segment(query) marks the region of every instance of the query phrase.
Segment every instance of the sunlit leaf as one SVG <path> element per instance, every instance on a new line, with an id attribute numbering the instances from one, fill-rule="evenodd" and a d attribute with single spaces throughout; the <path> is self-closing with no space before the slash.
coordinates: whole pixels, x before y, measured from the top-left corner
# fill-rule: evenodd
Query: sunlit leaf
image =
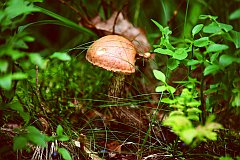
<path id="1" fill-rule="evenodd" d="M 158 92 L 163 92 L 168 89 L 167 88 L 166 86 L 159 86 L 157 87 L 156 87 L 155 91 Z"/>
<path id="2" fill-rule="evenodd" d="M 194 40 L 194 46 L 199 47 L 203 47 L 208 45 L 209 43 L 209 37 L 202 37 L 196 40 Z"/>
<path id="3" fill-rule="evenodd" d="M 221 29 L 216 22 L 213 22 L 208 25 L 204 26 L 203 31 L 205 33 L 217 33 L 221 31 Z"/>
<path id="4" fill-rule="evenodd" d="M 196 64 L 202 63 L 198 60 L 196 60 L 192 59 L 188 61 L 187 64 L 189 66 L 194 65 L 198 65 Z"/>
<path id="5" fill-rule="evenodd" d="M 220 52 L 229 48 L 227 45 L 223 44 L 212 44 L 208 47 L 207 48 L 207 52 Z"/>
<path id="6" fill-rule="evenodd" d="M 60 135 L 62 136 L 59 136 L 58 135 L 57 140 L 62 141 L 68 141 L 69 139 L 69 137 L 65 135 Z"/>
<path id="7" fill-rule="evenodd" d="M 41 68 L 45 68 L 46 66 L 46 61 L 38 54 L 30 54 L 28 55 L 32 63 L 37 65 Z"/>
<path id="8" fill-rule="evenodd" d="M 174 59 L 181 60 L 185 59 L 188 55 L 186 49 L 183 48 L 179 48 L 174 52 L 173 57 Z"/>
<path id="9" fill-rule="evenodd" d="M 26 73 L 18 72 L 12 74 L 12 79 L 15 80 L 22 80 L 27 78 L 28 76 Z"/>
<path id="10" fill-rule="evenodd" d="M 233 61 L 234 63 L 237 58 L 227 54 L 224 54 L 220 56 L 219 60 L 220 64 L 224 66 L 225 67 L 233 63 Z"/>
<path id="11" fill-rule="evenodd" d="M 171 55 L 172 56 L 174 52 L 169 49 L 156 48 L 154 51 L 154 52 L 159 53 L 166 55 Z"/>
<path id="12" fill-rule="evenodd" d="M 0 79 L 0 87 L 2 87 L 2 88 L 7 90 L 11 89 L 12 81 L 12 76 L 10 75 L 3 75 L 5 76 L 1 76 Z"/>
<path id="13" fill-rule="evenodd" d="M 195 35 L 201 31 L 204 25 L 203 24 L 199 24 L 195 26 L 194 27 L 192 30 L 192 35 L 194 38 L 194 34 Z"/>
<path id="14" fill-rule="evenodd" d="M 158 27 L 160 31 L 163 31 L 163 26 L 156 21 L 152 19 L 150 20 Z"/>
<path id="15" fill-rule="evenodd" d="M 197 134 L 197 130 L 194 129 L 194 128 L 191 128 L 187 129 L 181 132 L 179 136 L 180 136 L 180 139 L 185 143 L 189 145 L 193 140 L 196 136 Z"/>
<path id="16" fill-rule="evenodd" d="M 2 60 L 0 60 L 0 71 L 2 72 L 6 72 L 8 67 L 8 61 Z"/>
<path id="17" fill-rule="evenodd" d="M 153 70 L 153 73 L 155 77 L 156 78 L 164 83 L 166 83 L 166 78 L 164 73 L 158 70 Z"/>
<path id="18" fill-rule="evenodd" d="M 167 85 L 167 89 L 172 95 L 176 90 L 174 87 Z"/>
<path id="19" fill-rule="evenodd" d="M 50 57 L 51 58 L 56 58 L 63 61 L 70 61 L 71 59 L 71 57 L 65 52 L 57 52 L 53 53 Z"/>
<path id="20" fill-rule="evenodd" d="M 219 65 L 211 65 L 207 66 L 204 70 L 204 76 L 211 74 L 214 74 L 218 72 L 221 68 Z"/>

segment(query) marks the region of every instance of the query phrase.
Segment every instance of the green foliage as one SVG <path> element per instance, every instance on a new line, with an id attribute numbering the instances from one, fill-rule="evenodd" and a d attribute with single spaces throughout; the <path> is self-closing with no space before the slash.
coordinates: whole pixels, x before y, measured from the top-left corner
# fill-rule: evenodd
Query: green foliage
<path id="1" fill-rule="evenodd" d="M 172 42 L 171 32 L 168 27 L 164 27 L 157 22 L 152 20 L 159 29 L 161 34 L 160 44 L 155 46 L 154 52 L 168 57 L 167 67 L 172 71 L 179 68 L 181 64 L 189 67 L 188 73 L 189 77 L 189 81 L 179 81 L 177 82 L 185 86 L 182 90 L 180 95 L 176 96 L 172 94 L 176 91 L 176 88 L 172 87 L 167 84 L 166 77 L 161 71 L 155 70 L 153 72 L 155 77 L 162 82 L 164 85 L 156 87 L 156 92 L 162 92 L 166 91 L 170 93 L 171 97 L 163 97 L 160 101 L 167 104 L 175 110 L 170 112 L 169 117 L 163 121 L 164 125 L 171 126 L 173 130 L 186 144 L 196 147 L 200 142 L 208 140 L 217 140 L 217 135 L 215 131 L 223 127 L 219 124 L 213 121 L 214 118 L 209 117 L 206 120 L 206 115 L 211 113 L 213 106 L 217 107 L 219 99 L 212 101 L 206 101 L 206 105 L 203 94 L 209 98 L 214 95 L 212 93 L 223 95 L 227 99 L 232 99 L 228 102 L 230 106 L 239 106 L 239 84 L 237 76 L 227 76 L 235 74 L 239 66 L 239 56 L 237 50 L 230 51 L 230 45 L 234 45 L 237 49 L 239 46 L 236 37 L 231 35 L 232 32 L 239 32 L 234 31 L 232 26 L 227 24 L 221 23 L 217 21 L 218 16 L 204 15 L 200 15 L 199 19 L 201 23 L 194 26 L 191 32 L 192 36 L 192 39 L 184 39 L 184 44 L 178 44 L 180 41 Z M 191 72 L 200 67 L 203 70 L 199 81 L 195 78 L 191 78 Z M 212 84 L 206 84 L 210 86 L 204 86 L 204 78 L 210 76 L 216 81 Z M 227 92 L 217 92 L 224 89 Z M 233 94 L 228 94 L 230 89 Z M 231 88 L 226 87 L 230 83 Z M 219 79 L 219 76 L 226 77 Z M 200 89 L 198 89 L 197 85 L 200 85 Z M 213 88 L 210 88 L 216 85 L 218 86 Z M 206 109 L 202 106 L 207 106 Z M 221 44 L 219 41 L 221 39 Z"/>
<path id="2" fill-rule="evenodd" d="M 18 134 L 20 135 L 14 137 L 14 141 L 13 148 L 16 152 L 16 150 L 26 149 L 28 144 L 29 143 L 43 147 L 46 147 L 46 139 L 45 135 L 42 134 L 38 129 L 33 126 L 29 126 L 23 129 L 18 130 Z"/>

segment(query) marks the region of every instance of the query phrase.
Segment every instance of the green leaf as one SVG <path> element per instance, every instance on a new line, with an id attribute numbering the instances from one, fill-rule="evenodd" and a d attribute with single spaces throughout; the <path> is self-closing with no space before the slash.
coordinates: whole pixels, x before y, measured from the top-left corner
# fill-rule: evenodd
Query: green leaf
<path id="1" fill-rule="evenodd" d="M 156 21 L 152 19 L 150 20 L 158 27 L 161 32 L 163 31 L 163 26 Z"/>
<path id="2" fill-rule="evenodd" d="M 7 7 L 5 11 L 9 18 L 11 18 L 11 19 L 23 14 L 28 14 L 32 12 L 35 12 L 40 11 L 38 9 L 33 6 L 34 5 L 26 1 L 22 0 L 9 0 L 7 4 L 8 7 Z"/>
<path id="3" fill-rule="evenodd" d="M 28 126 L 27 128 L 26 126 L 27 131 L 31 134 L 36 134 L 41 135 L 41 133 L 36 127 L 32 126 Z"/>
<path id="4" fill-rule="evenodd" d="M 167 62 L 167 67 L 171 70 L 173 70 L 177 68 L 180 63 L 179 60 L 173 59 L 174 58 L 169 58 Z"/>
<path id="5" fill-rule="evenodd" d="M 236 10 L 230 14 L 229 19 L 232 20 L 240 18 L 240 8 Z"/>
<path id="6" fill-rule="evenodd" d="M 214 74 L 218 72 L 221 68 L 219 65 L 211 65 L 207 66 L 204 70 L 204 76 L 211 74 Z"/>
<path id="7" fill-rule="evenodd" d="M 187 64 L 189 66 L 196 65 L 201 63 L 201 61 L 192 59 L 188 61 Z"/>
<path id="8" fill-rule="evenodd" d="M 176 103 L 176 99 L 162 98 L 161 101 L 163 103 L 172 104 Z"/>
<path id="9" fill-rule="evenodd" d="M 172 116 L 184 116 L 184 112 L 179 110 L 174 111 L 170 112 L 169 117 Z M 178 109 L 178 107 L 173 107 L 176 108 Z M 180 107 L 181 108 L 184 106 Z"/>
<path id="10" fill-rule="evenodd" d="M 232 160 L 234 159 L 228 156 L 224 156 L 223 158 L 223 156 L 218 159 L 220 160 Z"/>
<path id="11" fill-rule="evenodd" d="M 227 45 L 223 44 L 211 44 L 209 47 L 208 46 L 206 51 L 209 53 L 210 52 L 220 52 L 229 48 Z"/>
<path id="12" fill-rule="evenodd" d="M 8 67 L 8 61 L 2 60 L 0 60 L 0 71 L 2 72 L 6 72 Z"/>
<path id="13" fill-rule="evenodd" d="M 219 63 L 225 67 L 233 63 L 233 61 L 234 63 L 237 58 L 227 54 L 222 54 L 224 55 L 221 55 L 219 59 Z"/>
<path id="14" fill-rule="evenodd" d="M 48 10 L 40 7 L 38 6 L 36 6 L 37 9 L 44 14 L 45 14 L 58 20 L 59 20 L 69 27 L 70 27 L 79 31 L 85 32 L 91 35 L 96 36 L 96 34 L 90 30 L 77 24 L 70 20 L 51 11 Z"/>
<path id="15" fill-rule="evenodd" d="M 199 47 L 204 47 L 208 45 L 210 41 L 209 42 L 209 37 L 202 37 L 196 40 L 194 40 L 194 46 Z"/>
<path id="16" fill-rule="evenodd" d="M 60 153 L 64 160 L 72 160 L 70 153 L 68 152 L 69 151 L 64 148 L 58 148 L 58 152 Z"/>
<path id="17" fill-rule="evenodd" d="M 65 52 L 55 52 L 54 54 L 49 57 L 52 58 L 56 58 L 63 61 L 70 61 L 71 59 L 71 57 Z"/>
<path id="18" fill-rule="evenodd" d="M 190 129 L 183 130 L 180 134 L 179 136 L 182 141 L 188 145 L 190 144 L 197 135 L 197 131 L 193 128 L 188 128 Z"/>
<path id="19" fill-rule="evenodd" d="M 168 117 L 163 121 L 163 125 L 172 127 L 172 129 L 176 134 L 180 134 L 181 132 L 181 131 L 193 128 L 191 121 L 184 116 L 176 115 L 177 116 L 172 116 Z"/>
<path id="20" fill-rule="evenodd" d="M 166 83 L 166 78 L 163 72 L 157 70 L 153 70 L 153 73 L 155 77 L 156 78 L 164 83 Z"/>
<path id="21" fill-rule="evenodd" d="M 19 150 L 26 148 L 27 144 L 27 138 L 23 136 L 15 136 L 13 139 L 13 149 L 14 151 Z"/>
<path id="22" fill-rule="evenodd" d="M 204 26 L 203 31 L 205 33 L 217 33 L 221 31 L 221 29 L 216 22 L 211 22 L 213 23 L 208 24 L 210 25 Z"/>
<path id="23" fill-rule="evenodd" d="M 47 145 L 45 139 L 45 137 L 43 135 L 39 134 L 30 133 L 26 135 L 27 139 L 32 143 L 36 145 L 38 145 L 42 147 L 46 147 Z"/>
<path id="24" fill-rule="evenodd" d="M 165 86 L 160 86 L 156 87 L 155 91 L 158 92 L 163 92 L 167 90 L 167 87 Z"/>
<path id="25" fill-rule="evenodd" d="M 4 88 L 2 89 L 10 90 L 12 85 L 12 76 L 10 75 L 3 75 L 5 76 L 1 76 L 0 79 L 0 87 Z"/>
<path id="26" fill-rule="evenodd" d="M 231 39 L 230 40 L 235 44 L 236 48 L 240 48 L 240 32 L 235 31 L 231 30 L 229 33 L 231 37 Z"/>
<path id="27" fill-rule="evenodd" d="M 174 52 L 169 49 L 156 48 L 154 51 L 154 52 L 166 55 L 168 55 L 172 56 Z"/>
<path id="28" fill-rule="evenodd" d="M 9 105 L 11 109 L 19 112 L 23 112 L 24 111 L 22 106 L 19 102 L 15 102 L 10 104 Z"/>
<path id="29" fill-rule="evenodd" d="M 185 48 L 179 48 L 174 52 L 173 57 L 175 59 L 182 60 L 186 58 L 188 56 L 187 52 Z"/>
<path id="30" fill-rule="evenodd" d="M 30 54 L 28 55 L 32 63 L 37 65 L 41 68 L 45 68 L 46 66 L 46 61 L 38 54 Z"/>
<path id="31" fill-rule="evenodd" d="M 12 75 L 12 80 L 22 80 L 27 78 L 28 76 L 26 73 L 18 72 L 14 73 Z"/>
<path id="32" fill-rule="evenodd" d="M 69 139 L 69 137 L 65 135 L 61 135 L 57 137 L 57 140 L 62 141 L 68 141 Z"/>
<path id="33" fill-rule="evenodd" d="M 201 31 L 204 25 L 203 24 L 199 24 L 195 26 L 194 27 L 192 30 L 192 35 L 194 38 L 194 34 L 195 35 Z"/>
<path id="34" fill-rule="evenodd" d="M 230 25 L 222 23 L 218 23 L 221 28 L 222 29 L 226 32 L 228 32 L 234 28 Z"/>
<path id="35" fill-rule="evenodd" d="M 26 124 L 30 121 L 30 114 L 27 112 L 19 111 L 20 116 L 21 116 Z"/>
<path id="36" fill-rule="evenodd" d="M 176 90 L 174 87 L 167 85 L 167 89 L 169 93 L 173 94 Z"/>
<path id="37" fill-rule="evenodd" d="M 209 15 L 201 15 L 200 14 L 199 19 L 205 20 L 203 19 L 208 19 L 215 20 L 219 17 L 215 16 Z"/>
<path id="38" fill-rule="evenodd" d="M 58 136 L 62 136 L 63 134 L 63 127 L 60 125 L 58 125 L 56 131 L 56 132 Z"/>

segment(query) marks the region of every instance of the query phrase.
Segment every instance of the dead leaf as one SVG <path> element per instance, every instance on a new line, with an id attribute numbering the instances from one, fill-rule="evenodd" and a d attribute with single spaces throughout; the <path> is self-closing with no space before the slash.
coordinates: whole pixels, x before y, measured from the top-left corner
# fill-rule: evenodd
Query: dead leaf
<path id="1" fill-rule="evenodd" d="M 126 19 L 124 17 L 122 13 L 114 12 L 110 18 L 108 20 L 104 21 L 101 20 L 100 16 L 98 16 L 93 19 L 92 18 L 92 22 L 98 30 L 102 30 L 106 35 L 113 34 L 113 26 L 114 28 L 114 33 L 125 37 L 130 40 L 134 44 L 136 49 L 137 49 L 138 54 L 142 54 L 149 51 L 150 49 L 150 45 L 148 41 L 145 32 L 140 28 L 132 26 L 134 25 Z M 116 19 L 117 16 L 117 21 Z"/>

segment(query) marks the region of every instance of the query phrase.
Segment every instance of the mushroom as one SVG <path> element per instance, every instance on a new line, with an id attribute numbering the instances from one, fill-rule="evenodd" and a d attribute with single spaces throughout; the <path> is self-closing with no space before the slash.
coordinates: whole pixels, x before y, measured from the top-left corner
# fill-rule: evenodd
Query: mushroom
<path id="1" fill-rule="evenodd" d="M 117 35 L 107 35 L 97 40 L 91 45 L 87 51 L 86 58 L 89 62 L 95 65 L 103 68 L 110 71 L 114 72 L 113 75 L 110 86 L 109 85 L 108 93 L 109 99 L 116 103 L 118 102 L 118 99 L 123 97 L 124 85 L 127 74 L 128 75 L 135 72 L 135 62 L 136 50 L 133 44 L 127 39 L 121 36 Z M 137 114 L 132 111 L 129 107 L 111 107 L 110 110 L 114 119 L 125 120 L 135 126 L 140 126 L 138 125 L 142 123 Z"/>
<path id="2" fill-rule="evenodd" d="M 86 55 L 86 59 L 91 63 L 95 65 L 103 68 L 110 71 L 114 72 L 113 78 L 112 79 L 112 83 L 109 88 L 108 95 L 111 98 L 116 99 L 120 97 L 122 97 L 125 78 L 125 75 L 127 75 L 135 72 L 135 61 L 136 51 L 133 44 L 128 40 L 125 38 L 121 36 L 115 35 L 109 35 L 101 38 L 95 41 L 89 48 Z"/>

